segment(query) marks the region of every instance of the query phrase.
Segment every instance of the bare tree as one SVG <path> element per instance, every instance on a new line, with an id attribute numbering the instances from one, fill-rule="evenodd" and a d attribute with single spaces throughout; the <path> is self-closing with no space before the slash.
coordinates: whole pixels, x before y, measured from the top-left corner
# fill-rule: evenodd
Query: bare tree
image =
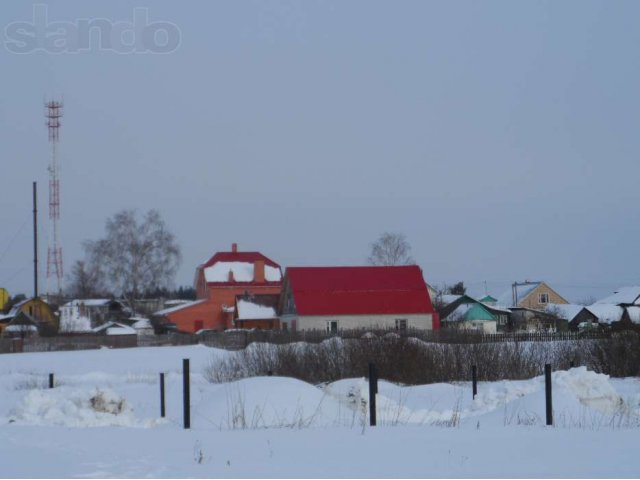
<path id="1" fill-rule="evenodd" d="M 412 248 L 403 234 L 384 232 L 376 241 L 371 244 L 371 252 L 368 258 L 368 263 L 372 265 L 386 266 L 399 265 L 411 265 L 416 263 L 410 254 Z"/>
<path id="2" fill-rule="evenodd" d="M 457 295 L 465 295 L 466 293 L 466 288 L 464 285 L 463 281 L 460 281 L 456 283 L 445 287 L 445 292 L 446 294 Z"/>
<path id="3" fill-rule="evenodd" d="M 579 305 L 588 306 L 593 304 L 598 300 L 593 296 L 588 296 L 583 298 L 576 303 Z"/>
<path id="4" fill-rule="evenodd" d="M 134 210 L 122 210 L 106 221 L 106 236 L 101 240 L 86 242 L 85 246 L 90 264 L 104 275 L 104 282 L 111 291 L 125 299 L 131 308 L 135 309 L 134 301 L 147 292 L 170 285 L 179 265 L 181 258 L 180 249 L 173 234 L 169 231 L 157 210 L 149 210 L 140 221 Z"/>
<path id="5" fill-rule="evenodd" d="M 67 292 L 69 296 L 83 299 L 101 296 L 105 295 L 106 289 L 104 283 L 103 273 L 100 268 L 101 263 L 95 262 L 91 262 L 84 260 L 78 260 L 73 264 L 69 278 L 69 282 L 67 286 Z"/>

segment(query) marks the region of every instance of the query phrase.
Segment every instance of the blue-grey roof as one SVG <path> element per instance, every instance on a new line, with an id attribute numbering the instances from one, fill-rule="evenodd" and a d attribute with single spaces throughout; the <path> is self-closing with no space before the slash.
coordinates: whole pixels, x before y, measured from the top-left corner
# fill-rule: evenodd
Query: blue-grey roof
<path id="1" fill-rule="evenodd" d="M 529 283 L 516 286 L 517 296 L 517 302 L 519 303 L 523 301 L 533 290 L 539 286 L 543 282 L 529 282 Z M 513 300 L 513 292 L 511 288 L 498 297 L 496 304 L 497 306 L 506 307 L 511 307 L 515 306 Z"/>

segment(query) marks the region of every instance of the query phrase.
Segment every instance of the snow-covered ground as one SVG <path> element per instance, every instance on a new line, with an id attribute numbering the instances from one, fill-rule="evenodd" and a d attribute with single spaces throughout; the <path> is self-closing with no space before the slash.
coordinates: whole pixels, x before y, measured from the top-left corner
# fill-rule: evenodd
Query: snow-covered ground
<path id="1" fill-rule="evenodd" d="M 479 383 L 479 395 L 472 401 L 470 383 L 442 384 L 405 387 L 381 381 L 378 396 L 378 427 L 369 428 L 367 414 L 368 389 L 365 379 L 347 379 L 318 387 L 290 378 L 256 377 L 225 384 L 211 384 L 202 376 L 212 358 L 230 353 L 201 346 L 0 355 L 0 463 L 3 477 L 604 477 L 639 477 L 640 458 L 635 451 L 640 432 L 640 379 L 613 379 L 579 368 L 553 373 L 555 427 L 544 426 L 544 379 Z M 191 358 L 191 430 L 182 429 L 182 358 Z M 159 372 L 166 372 L 167 419 L 159 418 Z M 56 374 L 56 389 L 46 389 L 48 372 Z"/>

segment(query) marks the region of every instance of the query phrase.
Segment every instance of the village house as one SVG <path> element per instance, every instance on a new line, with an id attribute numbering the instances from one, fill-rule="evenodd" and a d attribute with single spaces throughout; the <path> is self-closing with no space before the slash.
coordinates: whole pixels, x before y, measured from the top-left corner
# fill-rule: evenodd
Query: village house
<path id="1" fill-rule="evenodd" d="M 6 338 L 26 338 L 38 336 L 39 328 L 39 324 L 29 315 L 23 312 L 19 312 L 16 316 L 11 319 L 7 324 L 3 325 L 2 332 L 2 336 Z"/>
<path id="2" fill-rule="evenodd" d="M 462 295 L 457 298 L 443 307 L 439 310 L 441 324 L 442 328 L 453 328 L 476 331 L 491 334 L 505 331 L 508 327 L 511 311 L 507 309 L 502 309 L 489 304 L 493 302 L 493 297 L 483 298 L 490 303 L 485 303 L 475 299 L 467 295 Z"/>
<path id="3" fill-rule="evenodd" d="M 533 282 L 526 281 L 521 283 L 514 283 L 509 291 L 504 292 L 496 301 L 497 306 L 506 308 L 517 307 L 535 310 L 545 311 L 549 304 L 568 304 L 569 302 L 561 296 L 553 289 L 544 282 L 541 281 Z"/>
<path id="4" fill-rule="evenodd" d="M 632 328 L 637 328 L 640 324 L 640 286 L 630 286 L 621 288 L 609 296 L 602 299 L 587 307 L 588 310 L 598 317 L 598 322 L 602 325 L 607 325 L 617 329 Z"/>
<path id="5" fill-rule="evenodd" d="M 198 298 L 191 302 L 155 312 L 152 317 L 156 323 L 174 324 L 179 331 L 194 333 L 204 329 L 225 330 L 234 327 L 236 304 L 236 297 L 242 295 L 280 295 L 282 283 L 282 273 L 279 265 L 259 252 L 239 251 L 235 242 L 230 251 L 216 253 L 206 262 L 196 268 L 194 287 Z"/>
<path id="6" fill-rule="evenodd" d="M 569 330 L 574 331 L 582 331 L 599 327 L 598 317 L 589 308 L 582 305 L 572 304 L 549 304 L 547 307 L 546 312 L 559 318 L 567 321 Z"/>
<path id="7" fill-rule="evenodd" d="M 304 267 L 289 267 L 286 271 L 279 308 L 281 315 L 282 328 L 296 331 L 323 330 L 331 333 L 351 329 L 395 329 L 400 331 L 409 329 L 430 330 L 439 328 L 439 318 L 434 310 L 420 267 L 413 265 L 409 266 Z"/>
<path id="8" fill-rule="evenodd" d="M 542 310 L 533 309 L 524 307 L 510 307 L 511 313 L 509 327 L 509 331 L 522 332 L 551 332 L 564 331 L 568 330 L 568 321 L 555 315 Z"/>
<path id="9" fill-rule="evenodd" d="M 127 316 L 128 311 L 122 303 L 116 300 L 108 299 L 75 299 L 66 303 L 60 307 L 60 332 L 79 332 L 88 331 L 108 321 L 120 321 Z"/>
<path id="10" fill-rule="evenodd" d="M 21 314 L 24 314 L 20 321 L 20 325 L 28 323 L 36 326 L 39 334 L 47 336 L 56 334 L 58 330 L 58 318 L 49 304 L 39 297 L 26 299 L 14 305 L 7 315 L 2 315 L 1 323 L 6 327 L 10 326 L 15 319 Z"/>

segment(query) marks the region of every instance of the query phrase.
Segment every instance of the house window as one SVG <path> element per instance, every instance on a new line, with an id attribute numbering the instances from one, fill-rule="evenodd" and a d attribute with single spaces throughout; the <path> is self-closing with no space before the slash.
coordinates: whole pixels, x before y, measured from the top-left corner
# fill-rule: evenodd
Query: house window
<path id="1" fill-rule="evenodd" d="M 326 324 L 326 329 L 327 333 L 337 333 L 338 329 L 338 322 L 336 321 L 327 321 Z"/>
<path id="2" fill-rule="evenodd" d="M 291 293 L 288 293 L 286 297 L 286 301 L 285 310 L 287 312 L 291 312 L 293 309 L 293 301 Z"/>
<path id="3" fill-rule="evenodd" d="M 406 331 L 407 329 L 407 319 L 396 319 L 395 322 L 395 329 L 401 331 Z"/>
<path id="4" fill-rule="evenodd" d="M 542 304 L 548 304 L 549 302 L 549 297 L 548 293 L 540 293 L 539 296 L 539 303 Z"/>

